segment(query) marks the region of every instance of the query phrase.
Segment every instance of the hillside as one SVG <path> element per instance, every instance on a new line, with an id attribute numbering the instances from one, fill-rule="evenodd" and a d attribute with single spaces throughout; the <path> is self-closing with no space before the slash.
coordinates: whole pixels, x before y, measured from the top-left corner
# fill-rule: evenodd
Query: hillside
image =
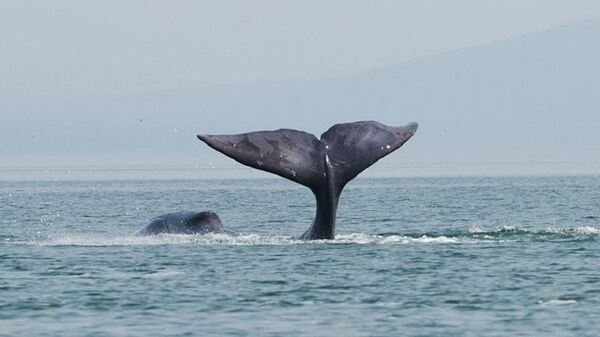
<path id="1" fill-rule="evenodd" d="M 331 79 L 252 84 L 209 88 L 186 88 L 127 97 L 107 97 L 80 99 L 67 102 L 15 102 L 8 106 L 8 116 L 1 124 L 0 152 L 33 154 L 62 149 L 64 154 L 99 153 L 134 158 L 136 154 L 152 156 L 188 154 L 212 156 L 212 152 L 195 140 L 195 133 L 228 133 L 284 127 L 303 129 L 319 134 L 335 122 L 374 119 L 390 124 L 402 124 L 415 120 L 421 125 L 418 134 L 393 161 L 442 162 L 596 161 L 600 156 L 600 135 L 597 130 L 600 124 L 600 21 L 585 21 L 483 46 L 444 53 L 355 75 Z M 35 117 L 44 112 L 45 118 Z"/>

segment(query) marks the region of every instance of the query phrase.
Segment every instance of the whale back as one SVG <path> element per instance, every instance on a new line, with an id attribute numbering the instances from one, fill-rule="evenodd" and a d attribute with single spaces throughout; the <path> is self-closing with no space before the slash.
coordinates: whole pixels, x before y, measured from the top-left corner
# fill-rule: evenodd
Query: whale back
<path id="1" fill-rule="evenodd" d="M 150 221 L 147 225 L 143 227 L 134 234 L 140 236 L 153 235 L 163 233 L 169 233 L 169 227 L 165 221 L 164 216 L 160 216 L 152 219 Z"/>
<path id="2" fill-rule="evenodd" d="M 136 232 L 135 235 L 143 236 L 148 235 L 154 235 L 163 233 L 180 234 L 196 234 L 219 233 L 224 232 L 222 222 L 216 213 L 208 211 L 199 212 L 191 211 L 181 211 L 177 212 L 168 213 L 152 218 L 148 224 Z"/>
<path id="3" fill-rule="evenodd" d="M 208 211 L 204 211 L 202 212 L 197 212 L 189 217 L 189 222 L 187 231 L 194 233 L 221 233 L 224 231 L 222 222 L 216 213 Z"/>

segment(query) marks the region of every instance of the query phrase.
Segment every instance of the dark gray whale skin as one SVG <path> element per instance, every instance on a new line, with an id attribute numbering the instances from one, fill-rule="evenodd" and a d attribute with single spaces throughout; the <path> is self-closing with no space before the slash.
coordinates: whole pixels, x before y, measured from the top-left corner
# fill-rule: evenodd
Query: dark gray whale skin
<path id="1" fill-rule="evenodd" d="M 312 225 L 300 238 L 305 239 L 333 239 L 335 234 L 335 225 L 338 202 L 342 191 L 346 184 L 371 165 L 399 148 L 414 135 L 418 127 L 417 123 L 411 123 L 402 127 L 387 126 L 374 121 L 361 121 L 334 125 L 318 139 L 313 135 L 302 131 L 287 129 L 282 129 L 271 131 L 262 131 L 233 135 L 197 135 L 198 138 L 214 149 L 245 165 L 276 174 L 310 188 L 316 199 L 316 215 Z"/>
<path id="2" fill-rule="evenodd" d="M 166 233 L 177 234 L 197 234 L 220 233 L 224 232 L 222 223 L 217 214 L 209 211 L 203 212 L 185 211 L 164 214 L 151 219 L 149 223 L 135 233 L 135 235 L 144 236 Z"/>

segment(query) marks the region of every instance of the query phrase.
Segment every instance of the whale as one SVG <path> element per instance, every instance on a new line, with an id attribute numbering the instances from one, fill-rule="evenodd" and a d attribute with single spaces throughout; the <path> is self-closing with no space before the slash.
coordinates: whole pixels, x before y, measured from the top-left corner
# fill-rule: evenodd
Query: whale
<path id="1" fill-rule="evenodd" d="M 359 121 L 357 122 L 336 124 L 331 127 L 318 138 L 310 133 L 292 129 L 281 129 L 270 131 L 258 131 L 240 134 L 224 135 L 198 134 L 197 138 L 216 150 L 244 165 L 275 174 L 309 188 L 316 197 L 316 213 L 312 225 L 298 238 L 310 240 L 334 239 L 335 235 L 336 215 L 339 201 L 342 191 L 346 185 L 363 171 L 402 146 L 417 132 L 418 124 L 413 122 L 401 127 L 388 126 L 375 121 Z"/>
<path id="2" fill-rule="evenodd" d="M 137 231 L 134 235 L 141 236 L 145 236 L 161 234 L 197 234 L 220 233 L 224 232 L 222 222 L 216 213 L 208 211 L 199 212 L 191 211 L 183 211 L 165 214 L 152 218 L 149 223 Z"/>

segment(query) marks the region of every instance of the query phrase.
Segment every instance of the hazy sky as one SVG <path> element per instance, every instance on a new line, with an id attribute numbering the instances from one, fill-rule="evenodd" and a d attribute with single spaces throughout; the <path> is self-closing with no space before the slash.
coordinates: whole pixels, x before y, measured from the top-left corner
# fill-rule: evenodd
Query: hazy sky
<path id="1" fill-rule="evenodd" d="M 40 1 L 2 0 L 0 7 L 0 96 L 25 98 L 115 94 L 121 95 L 148 90 L 202 85 L 297 78 L 320 78 L 362 71 L 446 50 L 481 44 L 582 19 L 600 16 L 600 2 L 593 0 L 548 0 L 530 1 L 526 0 L 382 1 L 283 1 L 279 0 L 267 1 L 107 1 Z"/>
<path id="2" fill-rule="evenodd" d="M 0 167 L 23 164 L 61 166 L 67 162 L 106 165 L 117 163 L 147 163 L 143 156 L 159 163 L 177 163 L 184 158 L 204 166 L 217 154 L 195 140 L 195 133 L 225 133 L 284 127 L 324 131 L 333 123 L 369 119 L 399 126 L 412 120 L 423 123 L 415 140 L 398 160 L 431 162 L 540 161 L 596 161 L 600 140 L 594 127 L 599 104 L 593 88 L 597 86 L 598 23 L 587 24 L 600 17 L 600 1 L 509 0 L 399 1 L 148 1 L 48 1 L 0 0 Z M 383 68 L 374 79 L 346 76 L 401 63 L 400 68 Z M 555 32 L 534 34 L 521 40 L 515 37 L 560 26 Z M 554 135 L 567 132 L 573 135 L 566 143 Z M 512 120 L 525 120 L 522 128 L 511 128 Z M 531 130 L 540 135 L 528 138 Z M 457 53 L 439 54 L 454 49 Z"/>

